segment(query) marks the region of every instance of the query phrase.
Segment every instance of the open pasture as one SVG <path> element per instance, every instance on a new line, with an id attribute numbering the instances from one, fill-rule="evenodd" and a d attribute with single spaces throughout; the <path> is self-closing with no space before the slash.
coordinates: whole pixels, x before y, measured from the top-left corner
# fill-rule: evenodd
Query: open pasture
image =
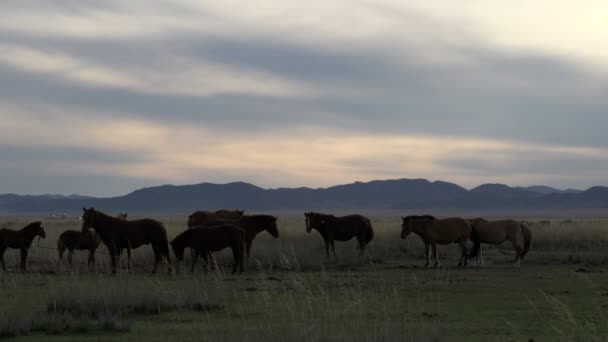
<path id="1" fill-rule="evenodd" d="M 56 239 L 64 229 L 80 229 L 79 220 L 43 220 L 48 237 L 31 249 L 28 261 L 29 274 L 18 273 L 18 250 L 8 250 L 5 256 L 9 272 L 0 274 L 0 337 L 23 335 L 19 340 L 109 340 L 151 341 L 172 339 L 189 340 L 260 340 L 463 341 L 595 341 L 604 341 L 608 336 L 608 276 L 608 220 L 554 220 L 549 224 L 532 224 L 533 239 L 532 248 L 519 270 L 511 267 L 514 255 L 510 246 L 483 246 L 486 264 L 480 269 L 472 259 L 468 269 L 457 269 L 458 245 L 440 246 L 441 269 L 424 270 L 423 245 L 416 236 L 400 239 L 400 219 L 396 217 L 375 217 L 372 221 L 376 234 L 363 258 L 359 258 L 355 240 L 336 244 L 337 260 L 326 260 L 322 238 L 315 232 L 306 235 L 303 217 L 279 217 L 280 238 L 276 240 L 262 232 L 253 243 L 252 256 L 243 275 L 234 276 L 226 274 L 232 261 L 228 250 L 215 256 L 221 270 L 205 274 L 201 271 L 168 276 L 164 274 L 150 275 L 154 260 L 150 247 L 145 246 L 134 251 L 132 262 L 134 273 L 111 276 L 106 247 L 98 249 L 96 273 L 86 271 L 87 252 L 76 252 L 72 271 L 57 262 Z M 171 239 L 186 228 L 186 218 L 162 218 Z M 0 227 L 19 228 L 34 218 L 5 218 L 0 221 Z"/>

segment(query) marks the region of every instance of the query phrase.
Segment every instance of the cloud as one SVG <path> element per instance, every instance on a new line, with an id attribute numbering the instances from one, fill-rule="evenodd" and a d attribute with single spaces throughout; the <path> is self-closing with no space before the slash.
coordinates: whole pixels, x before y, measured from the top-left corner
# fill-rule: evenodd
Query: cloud
<path id="1" fill-rule="evenodd" d="M 486 181 L 515 182 L 519 184 L 543 183 L 543 176 L 554 186 L 585 186 L 607 182 L 591 165 L 605 165 L 608 142 L 605 136 L 608 81 L 604 30 L 600 30 L 601 3 L 590 0 L 573 13 L 568 2 L 517 2 L 508 6 L 496 1 L 472 1 L 465 4 L 438 4 L 426 1 L 300 2 L 265 2 L 243 11 L 243 2 L 159 1 L 41 1 L 4 1 L 0 7 L 0 106 L 0 147 L 10 158 L 11 172 L 5 188 L 35 193 L 44 186 L 13 182 L 21 167 L 41 180 L 48 172 L 59 193 L 85 174 L 100 179 L 107 187 L 78 182 L 85 193 L 117 191 L 109 182 L 138 186 L 142 184 L 245 180 L 268 186 L 316 186 L 378 178 L 423 177 L 456 181 L 470 186 Z M 36 160 L 44 161 L 45 170 L 34 175 Z"/>

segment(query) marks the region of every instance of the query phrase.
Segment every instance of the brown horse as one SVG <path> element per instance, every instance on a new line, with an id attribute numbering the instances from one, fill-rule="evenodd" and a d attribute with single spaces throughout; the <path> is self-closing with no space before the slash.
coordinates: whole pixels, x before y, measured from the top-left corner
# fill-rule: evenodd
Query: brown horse
<path id="1" fill-rule="evenodd" d="M 20 249 L 21 257 L 20 269 L 24 272 L 26 271 L 26 266 L 28 251 L 35 237 L 38 236 L 44 239 L 46 234 L 41 223 L 37 221 L 29 224 L 20 230 L 17 231 L 9 229 L 0 229 L 0 260 L 2 264 L 2 268 L 6 271 L 4 256 L 5 251 L 9 248 L 16 249 Z"/>
<path id="2" fill-rule="evenodd" d="M 112 262 L 112 273 L 116 273 L 117 263 L 117 259 L 121 249 L 126 248 L 128 254 L 127 267 L 130 273 L 130 258 L 131 250 L 139 247 L 145 244 L 151 244 L 155 258 L 155 264 L 152 273 L 156 272 L 159 264 L 164 257 L 167 264 L 169 274 L 171 271 L 171 264 L 166 230 L 160 222 L 152 219 L 143 219 L 128 221 L 124 221 L 105 214 L 92 208 L 88 209 L 83 208 L 84 212 L 83 218 L 82 231 L 86 232 L 89 228 L 93 228 L 100 236 L 110 253 Z"/>
<path id="3" fill-rule="evenodd" d="M 469 221 L 474 229 L 478 231 L 482 243 L 497 245 L 509 240 L 516 253 L 515 257 L 514 266 L 519 267 L 523 259 L 529 250 L 531 244 L 532 236 L 530 229 L 526 223 L 508 219 L 502 220 L 488 221 L 482 218 L 476 218 Z M 477 260 L 479 265 L 483 265 L 483 260 L 481 246 L 477 254 Z M 521 247 L 520 241 L 524 245 Z"/>
<path id="4" fill-rule="evenodd" d="M 341 217 L 313 212 L 305 212 L 307 233 L 310 233 L 314 229 L 318 230 L 324 240 L 327 257 L 330 257 L 330 247 L 335 257 L 336 255 L 334 241 L 347 241 L 355 237 L 357 238 L 360 255 L 363 255 L 367 244 L 373 239 L 374 233 L 370 220 L 364 216 L 358 215 L 350 215 Z"/>
<path id="5" fill-rule="evenodd" d="M 170 243 L 178 262 L 183 261 L 184 248 L 191 248 L 194 252 L 192 260 L 191 272 L 194 272 L 196 263 L 198 256 L 202 256 L 207 271 L 209 264 L 208 258 L 213 251 L 219 251 L 230 246 L 234 257 L 234 263 L 232 273 L 236 272 L 238 265 L 240 269 L 241 274 L 244 270 L 245 231 L 241 228 L 235 225 L 229 225 L 207 226 L 196 226 L 183 232 L 173 239 Z"/>
<path id="6" fill-rule="evenodd" d="M 480 240 L 479 235 L 476 231 L 472 229 L 471 225 L 467 220 L 460 218 L 455 218 L 437 219 L 429 215 L 423 215 L 421 216 L 414 216 L 402 217 L 402 227 L 401 238 L 404 239 L 412 232 L 416 234 L 421 238 L 425 245 L 425 254 L 426 260 L 425 267 L 430 267 L 430 252 L 429 247 L 431 248 L 435 259 L 435 267 L 437 268 L 441 265 L 438 257 L 437 244 L 443 244 L 457 243 L 460 245 L 461 255 L 458 265 L 460 267 L 467 267 L 468 261 L 466 242 L 470 238 L 474 244 L 473 252 L 470 256 L 475 256 L 474 251 L 479 249 Z"/>
<path id="7" fill-rule="evenodd" d="M 212 221 L 204 226 L 210 226 L 222 224 L 234 224 L 244 229 L 246 233 L 245 237 L 246 247 L 246 254 L 249 258 L 253 240 L 261 231 L 267 231 L 270 235 L 276 239 L 279 237 L 279 233 L 276 222 L 277 222 L 277 217 L 269 215 L 243 215 L 238 219 L 234 220 L 224 219 L 219 219 L 215 221 Z"/>
<path id="8" fill-rule="evenodd" d="M 88 266 L 95 265 L 95 253 L 102 241 L 99 235 L 93 230 L 90 229 L 85 232 L 74 230 L 65 230 L 59 237 L 57 243 L 57 247 L 59 258 L 61 262 L 66 249 L 68 250 L 68 256 L 67 256 L 69 265 L 71 266 L 73 257 L 74 250 L 89 250 Z M 127 221 L 127 213 L 118 213 L 117 218 L 123 221 Z"/>
<path id="9" fill-rule="evenodd" d="M 245 212 L 241 210 L 232 210 L 222 209 L 214 212 L 206 211 L 199 211 L 195 212 L 188 217 L 188 227 L 192 227 L 202 225 L 208 225 L 219 220 L 238 220 Z"/>

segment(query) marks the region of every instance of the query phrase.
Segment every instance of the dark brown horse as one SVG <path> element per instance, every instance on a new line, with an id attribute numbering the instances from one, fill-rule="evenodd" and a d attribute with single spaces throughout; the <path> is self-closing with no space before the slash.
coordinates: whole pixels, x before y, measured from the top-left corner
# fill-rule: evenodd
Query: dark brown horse
<path id="1" fill-rule="evenodd" d="M 199 211 L 195 212 L 188 217 L 188 227 L 191 227 L 203 225 L 209 225 L 220 220 L 238 220 L 245 212 L 241 210 L 232 210 L 222 209 L 214 212 L 206 211 Z"/>
<path id="2" fill-rule="evenodd" d="M 93 230 L 90 229 L 85 232 L 74 230 L 65 230 L 59 237 L 57 243 L 57 248 L 60 261 L 63 261 L 63 255 L 67 249 L 68 251 L 68 262 L 71 267 L 73 255 L 75 250 L 85 250 L 89 251 L 88 266 L 95 265 L 95 253 L 102 241 L 100 236 Z M 123 221 L 127 221 L 127 213 L 118 213 L 117 218 Z"/>
<path id="3" fill-rule="evenodd" d="M 454 218 L 438 219 L 429 215 L 424 215 L 420 216 L 410 216 L 402 218 L 402 227 L 401 238 L 404 239 L 412 232 L 416 234 L 421 238 L 425 245 L 425 252 L 426 262 L 425 267 L 430 267 L 430 252 L 429 247 L 431 248 L 435 259 L 435 266 L 437 269 L 440 265 L 438 257 L 437 244 L 445 245 L 446 244 L 457 243 L 460 245 L 461 255 L 458 265 L 466 267 L 468 263 L 468 259 L 466 243 L 469 238 L 473 241 L 474 245 L 473 251 L 470 256 L 475 257 L 475 251 L 479 251 L 480 239 L 478 232 L 472 229 L 471 225 L 467 220 L 460 218 Z"/>
<path id="4" fill-rule="evenodd" d="M 0 260 L 2 263 L 3 270 L 6 270 L 4 259 L 4 254 L 7 248 L 20 249 L 21 257 L 20 269 L 24 272 L 26 271 L 26 263 L 29 249 L 35 237 L 38 236 L 44 239 L 46 234 L 41 223 L 37 221 L 29 224 L 20 230 L 17 231 L 9 229 L 0 229 Z"/>
<path id="5" fill-rule="evenodd" d="M 196 263 L 198 256 L 202 256 L 207 271 L 209 264 L 209 258 L 212 252 L 221 250 L 225 248 L 231 248 L 234 258 L 234 263 L 232 273 L 236 272 L 238 265 L 241 274 L 244 270 L 245 231 L 241 228 L 235 225 L 229 225 L 207 226 L 199 226 L 189 229 L 175 237 L 170 243 L 178 261 L 178 265 L 182 261 L 185 248 L 191 248 L 194 252 L 192 260 L 191 272 L 194 272 Z"/>
<path id="6" fill-rule="evenodd" d="M 126 248 L 128 254 L 127 267 L 130 272 L 130 258 L 131 250 L 139 247 L 145 244 L 150 244 L 153 250 L 155 258 L 155 264 L 152 273 L 156 272 L 159 264 L 163 258 L 167 261 L 168 272 L 171 273 L 171 264 L 166 230 L 160 222 L 152 219 L 143 219 L 128 221 L 124 221 L 105 214 L 92 208 L 88 209 L 84 209 L 82 231 L 84 232 L 91 228 L 95 229 L 110 252 L 112 263 L 112 273 L 116 273 L 117 263 L 117 259 L 121 249 Z"/>
<path id="7" fill-rule="evenodd" d="M 88 230 L 85 232 L 73 230 L 65 230 L 59 237 L 57 244 L 57 248 L 60 261 L 63 261 L 63 255 L 66 249 L 68 250 L 68 255 L 67 257 L 69 265 L 71 266 L 73 257 L 74 250 L 89 250 L 88 266 L 95 265 L 95 253 L 102 241 L 99 235 L 94 232 L 96 231 Z"/>
<path id="8" fill-rule="evenodd" d="M 246 245 L 246 254 L 249 258 L 253 240 L 261 231 L 267 231 L 270 235 L 276 239 L 279 237 L 279 233 L 276 222 L 277 222 L 277 217 L 269 215 L 243 215 L 237 220 L 219 219 L 204 225 L 209 226 L 223 224 L 234 224 L 244 229 L 246 233 L 245 239 Z"/>
<path id="9" fill-rule="evenodd" d="M 340 217 L 312 212 L 305 213 L 307 232 L 309 233 L 314 229 L 318 230 L 324 240 L 327 257 L 330 257 L 330 247 L 335 257 L 336 255 L 334 241 L 347 241 L 355 237 L 357 238 L 360 254 L 363 255 L 366 247 L 373 238 L 374 234 L 371 222 L 368 218 L 360 215 L 351 215 Z"/>

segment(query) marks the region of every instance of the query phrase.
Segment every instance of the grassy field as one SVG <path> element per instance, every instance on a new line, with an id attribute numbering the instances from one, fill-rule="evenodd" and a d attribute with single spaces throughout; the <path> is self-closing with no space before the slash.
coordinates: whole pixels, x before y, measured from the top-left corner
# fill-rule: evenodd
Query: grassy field
<path id="1" fill-rule="evenodd" d="M 422 269 L 422 244 L 415 235 L 401 241 L 398 218 L 373 218 L 376 236 L 365 259 L 358 257 L 354 241 L 337 244 L 338 260 L 326 261 L 321 236 L 305 233 L 303 217 L 279 219 L 280 238 L 276 241 L 264 233 L 257 238 L 245 274 L 236 276 L 224 273 L 232 261 L 229 252 L 218 253 L 217 259 L 222 269 L 208 274 L 150 275 L 153 259 L 149 247 L 141 247 L 134 255 L 134 274 L 109 275 L 106 248 L 99 249 L 97 273 L 86 271 L 86 252 L 79 253 L 71 270 L 58 263 L 54 246 L 58 235 L 65 229 L 79 229 L 77 220 L 44 220 L 48 237 L 30 251 L 30 274 L 17 273 L 18 251 L 6 252 L 5 258 L 12 271 L 0 274 L 0 337 L 22 340 L 70 340 L 163 341 L 168 340 L 325 341 L 524 341 L 604 341 L 608 339 L 608 277 L 605 272 L 608 259 L 608 221 L 596 220 L 552 221 L 550 225 L 532 224 L 534 238 L 532 250 L 519 270 L 511 267 L 513 252 L 508 245 L 494 247 L 484 246 L 486 263 L 482 269 L 473 264 L 466 270 L 456 268 L 458 249 L 456 245 L 440 248 L 440 255 L 444 268 L 436 270 Z M 163 219 L 171 238 L 186 228 L 184 219 Z M 26 218 L 0 220 L 0 227 L 20 227 L 32 219 Z"/>

